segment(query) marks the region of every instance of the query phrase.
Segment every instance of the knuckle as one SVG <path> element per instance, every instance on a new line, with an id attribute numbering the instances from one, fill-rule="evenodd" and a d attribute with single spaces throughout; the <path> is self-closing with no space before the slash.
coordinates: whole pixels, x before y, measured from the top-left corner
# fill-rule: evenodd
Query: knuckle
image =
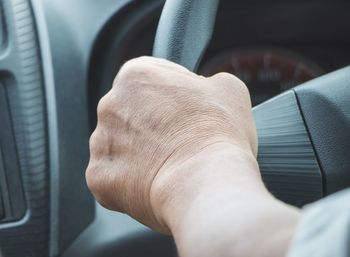
<path id="1" fill-rule="evenodd" d="M 249 94 L 249 91 L 247 85 L 241 80 L 236 77 L 235 77 L 237 82 L 236 84 L 237 90 L 238 90 L 243 93 L 248 94 Z"/>
<path id="2" fill-rule="evenodd" d="M 141 79 L 147 76 L 151 71 L 153 64 L 153 62 L 148 58 L 150 57 L 138 57 L 140 58 L 133 59 L 125 63 L 121 68 L 118 75 L 118 79 L 122 81 L 128 81 L 132 80 Z"/>
<path id="3" fill-rule="evenodd" d="M 114 106 L 113 101 L 110 96 L 110 94 L 108 94 L 106 95 L 100 99 L 100 100 L 97 107 L 97 114 L 99 119 L 104 117 L 107 115 L 112 111 Z"/>
<path id="4" fill-rule="evenodd" d="M 91 160 L 97 160 L 97 159 L 102 157 L 106 152 L 106 140 L 100 131 L 100 129 L 96 129 L 89 139 L 90 155 Z"/>
<path id="5" fill-rule="evenodd" d="M 90 161 L 85 173 L 85 178 L 88 186 L 90 190 L 94 195 L 99 193 L 98 192 L 100 187 L 100 179 L 101 177 L 98 171 L 98 168 L 95 161 Z"/>
<path id="6" fill-rule="evenodd" d="M 97 148 L 98 146 L 98 140 L 99 142 L 98 138 L 99 138 L 98 134 L 98 130 L 96 129 L 92 134 L 90 137 L 89 142 L 90 150 L 93 150 Z"/>
<path id="7" fill-rule="evenodd" d="M 244 82 L 237 77 L 229 73 L 226 73 L 222 72 L 224 73 L 219 73 L 219 77 L 220 75 L 223 79 L 227 81 L 228 82 L 224 84 L 226 85 L 229 86 L 233 87 L 232 86 L 239 90 L 246 88 L 246 86 Z"/>
<path id="8" fill-rule="evenodd" d="M 103 171 L 103 166 L 99 165 L 99 161 L 95 160 L 90 160 L 90 161 L 85 173 L 85 177 L 88 187 L 92 193 L 95 197 L 97 199 L 101 198 L 103 191 L 106 187 L 104 180 L 105 175 Z"/>
<path id="9" fill-rule="evenodd" d="M 223 73 L 219 73 L 215 76 L 217 76 L 221 82 L 223 87 L 229 92 L 230 92 L 241 97 L 248 98 L 250 97 L 249 90 L 245 83 L 237 77 L 229 73 L 221 72 Z"/>
<path id="10" fill-rule="evenodd" d="M 250 98 L 250 95 L 249 90 L 245 83 L 242 81 L 238 79 L 236 80 L 238 81 L 235 86 L 236 91 L 238 91 L 246 100 L 246 98 Z"/>

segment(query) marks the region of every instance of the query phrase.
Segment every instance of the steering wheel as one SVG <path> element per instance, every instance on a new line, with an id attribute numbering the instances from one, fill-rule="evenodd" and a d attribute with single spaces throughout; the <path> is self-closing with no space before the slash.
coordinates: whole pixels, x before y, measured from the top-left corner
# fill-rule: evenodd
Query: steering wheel
<path id="1" fill-rule="evenodd" d="M 259 147 L 258 160 L 263 179 L 268 188 L 277 198 L 294 205 L 301 206 L 319 199 L 325 196 L 350 186 L 350 66 L 306 83 L 284 93 L 260 105 L 253 109 L 259 140 Z M 195 72 L 212 36 L 218 7 L 220 0 L 167 0 L 161 16 L 154 45 L 153 56 L 164 58 L 182 65 Z"/>

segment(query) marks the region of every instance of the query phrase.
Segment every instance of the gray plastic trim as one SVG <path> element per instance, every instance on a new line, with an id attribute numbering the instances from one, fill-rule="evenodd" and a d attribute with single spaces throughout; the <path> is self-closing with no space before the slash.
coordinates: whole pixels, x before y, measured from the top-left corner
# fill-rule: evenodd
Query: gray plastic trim
<path id="1" fill-rule="evenodd" d="M 56 102 L 54 76 L 51 53 L 47 28 L 44 12 L 40 3 L 39 0 L 32 0 L 32 7 L 35 18 L 35 22 L 38 32 L 38 36 L 41 52 L 41 58 L 43 70 L 43 77 L 45 86 L 46 104 L 47 112 L 48 134 L 49 161 L 50 169 L 50 211 L 49 252 L 50 256 L 55 256 L 59 253 L 58 240 L 58 234 L 59 230 L 58 228 L 59 220 L 58 222 L 59 212 L 58 214 L 59 206 L 59 161 L 58 138 L 57 117 Z"/>
<path id="2" fill-rule="evenodd" d="M 4 25 L 8 41 L 0 56 L 1 79 L 6 88 L 7 95 L 19 162 L 27 210 L 22 219 L 14 223 L 10 222 L 0 225 L 0 247 L 6 257 L 33 257 L 47 256 L 48 252 L 47 242 L 49 226 L 49 208 L 48 203 L 49 191 L 47 186 L 49 177 L 47 147 L 46 114 L 44 91 L 39 47 L 36 34 L 30 0 L 2 0 L 5 21 Z"/>
<path id="3" fill-rule="evenodd" d="M 350 67 L 347 67 L 328 74 L 297 87 L 295 91 L 307 126 L 316 152 L 319 158 L 319 162 L 324 175 L 325 187 L 325 191 L 326 195 L 334 193 L 350 186 L 350 160 L 349 156 L 350 140 Z"/>
<path id="4" fill-rule="evenodd" d="M 319 199 L 324 195 L 322 176 L 316 156 L 302 117 L 294 91 L 289 91 L 268 101 L 254 108 L 254 115 L 258 132 L 259 140 L 259 150 L 258 159 L 263 179 L 269 190 L 278 198 L 284 201 L 297 206 L 301 206 Z"/>

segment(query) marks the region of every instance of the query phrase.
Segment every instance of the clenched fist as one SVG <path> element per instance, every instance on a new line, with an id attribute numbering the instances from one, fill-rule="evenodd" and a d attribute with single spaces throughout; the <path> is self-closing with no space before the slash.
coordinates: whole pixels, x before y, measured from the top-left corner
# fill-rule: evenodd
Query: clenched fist
<path id="1" fill-rule="evenodd" d="M 195 159 L 208 149 L 219 150 L 224 146 L 228 146 L 255 158 L 257 149 L 256 133 L 251 110 L 251 104 L 248 91 L 245 85 L 234 76 L 222 73 L 209 78 L 199 76 L 176 64 L 167 61 L 149 57 L 143 57 L 129 61 L 123 66 L 116 78 L 113 87 L 107 95 L 102 98 L 98 106 L 98 125 L 90 140 L 91 159 L 86 174 L 88 185 L 97 200 L 107 208 L 126 213 L 143 223 L 160 232 L 170 233 L 162 212 L 168 201 L 172 201 L 175 188 L 181 188 L 185 180 L 191 179 L 191 172 L 183 173 L 179 167 L 190 160 Z"/>

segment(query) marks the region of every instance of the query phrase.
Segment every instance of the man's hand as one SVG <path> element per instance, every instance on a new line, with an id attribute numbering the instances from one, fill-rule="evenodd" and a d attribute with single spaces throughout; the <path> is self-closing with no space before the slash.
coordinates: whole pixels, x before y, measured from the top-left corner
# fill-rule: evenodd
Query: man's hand
<path id="1" fill-rule="evenodd" d="M 98 125 L 90 140 L 91 158 L 87 173 L 87 183 L 98 201 L 104 206 L 110 209 L 125 212 L 149 226 L 160 231 L 167 232 L 166 226 L 162 222 L 162 214 L 156 211 L 160 203 L 167 200 L 167 193 L 171 194 L 167 189 L 178 183 L 176 177 L 168 173 L 174 168 L 210 146 L 226 143 L 252 156 L 256 155 L 257 143 L 255 128 L 252 116 L 250 99 L 248 91 L 245 85 L 235 77 L 229 74 L 219 74 L 210 78 L 201 77 L 176 64 L 163 60 L 147 57 L 143 57 L 128 62 L 122 68 L 115 80 L 113 88 L 100 102 L 98 108 Z"/>
<path id="2" fill-rule="evenodd" d="M 257 139 L 248 91 L 244 84 L 234 76 L 227 74 L 219 74 L 209 78 L 198 76 L 178 65 L 159 59 L 144 57 L 130 61 L 124 65 L 115 80 L 113 88 L 100 102 L 98 108 L 98 125 L 90 140 L 91 158 L 86 174 L 88 185 L 98 201 L 107 208 L 127 213 L 134 218 L 156 230 L 173 235 L 179 250 L 180 256 L 189 257 L 198 256 L 202 257 L 223 256 L 277 257 L 284 256 L 298 219 L 298 211 L 274 199 L 266 189 L 261 179 L 256 159 L 257 149 Z"/>

